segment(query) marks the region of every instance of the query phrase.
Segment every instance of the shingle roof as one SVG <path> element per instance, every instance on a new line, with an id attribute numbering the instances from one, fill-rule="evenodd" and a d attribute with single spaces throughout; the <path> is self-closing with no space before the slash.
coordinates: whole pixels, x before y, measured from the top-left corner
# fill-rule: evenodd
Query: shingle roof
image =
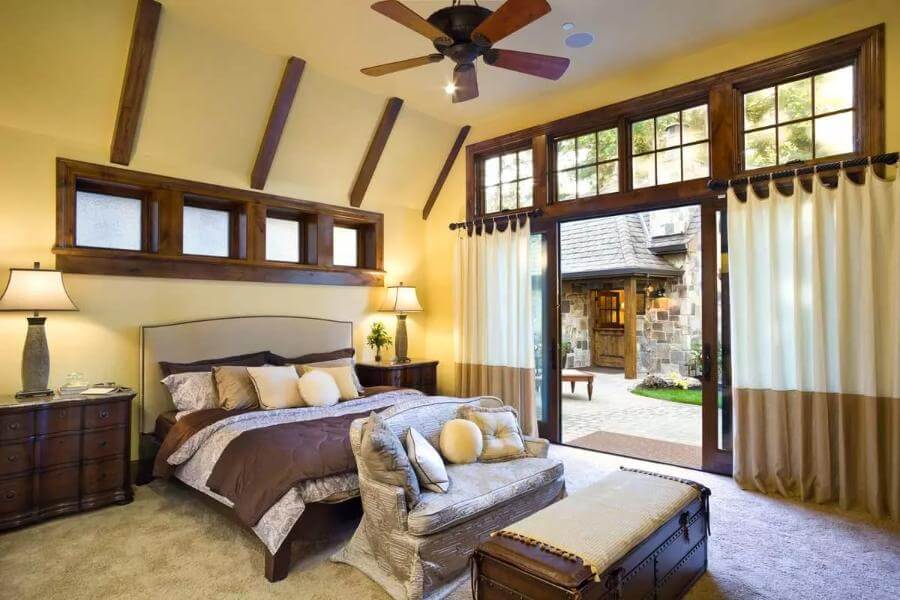
<path id="1" fill-rule="evenodd" d="M 570 222 L 561 225 L 561 273 L 564 278 L 595 277 L 638 274 L 670 276 L 679 275 L 683 272 L 650 251 L 648 234 L 639 214 L 629 214 Z"/>

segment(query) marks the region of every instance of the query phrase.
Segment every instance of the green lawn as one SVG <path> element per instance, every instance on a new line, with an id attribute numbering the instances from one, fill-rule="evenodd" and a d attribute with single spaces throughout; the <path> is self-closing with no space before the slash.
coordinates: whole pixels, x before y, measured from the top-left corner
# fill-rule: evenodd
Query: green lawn
<path id="1" fill-rule="evenodd" d="M 630 391 L 635 394 L 647 397 L 675 402 L 698 405 L 702 405 L 702 393 L 700 389 L 692 390 L 686 390 L 678 388 L 644 388 L 639 386 Z"/>

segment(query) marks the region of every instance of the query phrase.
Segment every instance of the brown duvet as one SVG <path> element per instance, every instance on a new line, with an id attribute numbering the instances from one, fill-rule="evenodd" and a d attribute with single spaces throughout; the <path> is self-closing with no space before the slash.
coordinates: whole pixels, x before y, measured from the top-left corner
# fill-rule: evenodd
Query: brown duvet
<path id="1" fill-rule="evenodd" d="M 355 471 L 356 466 L 350 445 L 349 431 L 352 420 L 367 416 L 370 411 L 366 411 L 308 421 L 286 423 L 243 432 L 228 444 L 215 465 L 206 483 L 210 490 L 232 501 L 237 515 L 247 526 L 254 526 L 265 513 L 291 488 L 304 481 Z"/>

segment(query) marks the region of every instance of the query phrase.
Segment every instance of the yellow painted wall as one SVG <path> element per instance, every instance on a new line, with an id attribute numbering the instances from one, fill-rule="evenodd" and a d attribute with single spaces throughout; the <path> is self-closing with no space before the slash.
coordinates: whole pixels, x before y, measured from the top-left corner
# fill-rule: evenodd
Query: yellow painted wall
<path id="1" fill-rule="evenodd" d="M 1 286 L 9 267 L 30 266 L 34 260 L 53 265 L 56 156 L 106 164 L 127 53 L 135 4 L 132 0 L 5 0 L 0 3 L 0 259 Z M 163 14 L 139 138 L 130 168 L 246 189 L 260 138 L 286 57 L 266 54 L 206 31 L 167 7 Z M 47 330 L 51 352 L 51 385 L 59 385 L 69 371 L 82 371 L 91 381 L 112 380 L 137 387 L 139 325 L 149 323 L 241 314 L 289 314 L 355 321 L 355 346 L 362 357 L 371 356 L 363 341 L 366 329 L 374 319 L 384 319 L 392 331 L 395 318 L 374 313 L 384 291 L 376 288 L 202 281 L 67 275 L 67 286 L 81 312 L 49 315 Z M 265 191 L 304 199 L 346 205 L 353 180 L 386 100 L 334 80 L 310 64 L 306 69 Z M 457 129 L 404 106 L 362 207 L 385 213 L 385 266 L 390 284 L 401 280 L 421 287 L 421 302 L 427 307 L 432 300 L 425 285 L 425 232 L 420 212 Z M 20 388 L 20 356 L 25 333 L 25 314 L 0 314 L 0 393 L 9 394 Z M 424 314 L 409 317 L 410 354 L 425 354 Z"/>
<path id="2" fill-rule="evenodd" d="M 663 57 L 657 62 L 611 76 L 574 90 L 527 99 L 490 118 L 474 123 L 468 143 L 474 142 L 638 96 L 797 49 L 880 23 L 886 24 L 886 62 L 887 150 L 900 150 L 900 3 L 896 0 L 853 0 L 823 9 L 807 16 L 677 56 Z M 427 355 L 441 360 L 439 383 L 442 389 L 449 392 L 453 390 L 453 319 L 452 284 L 446 269 L 429 269 L 427 283 L 430 299 L 427 326 Z M 465 162 L 461 159 L 454 167 L 428 223 L 426 265 L 447 264 L 452 257 L 455 234 L 447 230 L 447 223 L 465 219 Z M 734 18 L 741 18 L 737 9 Z"/>

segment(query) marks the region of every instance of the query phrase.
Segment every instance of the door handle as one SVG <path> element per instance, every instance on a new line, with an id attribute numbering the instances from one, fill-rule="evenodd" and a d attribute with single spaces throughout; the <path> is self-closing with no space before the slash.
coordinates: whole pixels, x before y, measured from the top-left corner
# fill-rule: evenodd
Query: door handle
<path id="1" fill-rule="evenodd" d="M 551 339 L 551 369 L 555 372 L 558 368 L 558 346 L 555 339 Z"/>
<path id="2" fill-rule="evenodd" d="M 703 346 L 701 358 L 702 364 L 702 378 L 707 382 L 711 381 L 712 375 L 712 367 L 711 350 L 709 344 L 704 344 Z"/>

